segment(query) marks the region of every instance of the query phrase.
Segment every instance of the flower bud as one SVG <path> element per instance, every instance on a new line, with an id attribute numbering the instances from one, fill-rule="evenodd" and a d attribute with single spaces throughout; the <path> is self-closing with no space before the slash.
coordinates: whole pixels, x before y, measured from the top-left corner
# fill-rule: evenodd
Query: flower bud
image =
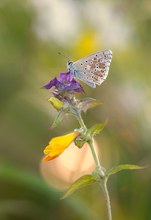
<path id="1" fill-rule="evenodd" d="M 60 101 L 60 100 L 55 97 L 50 97 L 52 98 L 48 99 L 48 102 L 57 110 L 59 110 L 63 107 L 64 103 Z"/>

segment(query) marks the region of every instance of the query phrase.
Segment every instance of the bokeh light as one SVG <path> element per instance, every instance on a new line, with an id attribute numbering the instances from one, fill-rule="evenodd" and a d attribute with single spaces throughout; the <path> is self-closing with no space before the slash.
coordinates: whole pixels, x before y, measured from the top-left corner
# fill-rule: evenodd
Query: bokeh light
<path id="1" fill-rule="evenodd" d="M 49 184 L 53 187 L 59 190 L 64 190 L 68 188 L 72 183 L 82 176 L 88 174 L 92 173 L 96 166 L 89 147 L 87 143 L 80 149 L 73 143 L 59 156 L 59 157 L 51 161 L 47 162 L 42 160 L 40 165 L 40 169 L 42 174 L 48 183 Z M 97 150 L 97 146 L 95 141 L 95 147 Z"/>

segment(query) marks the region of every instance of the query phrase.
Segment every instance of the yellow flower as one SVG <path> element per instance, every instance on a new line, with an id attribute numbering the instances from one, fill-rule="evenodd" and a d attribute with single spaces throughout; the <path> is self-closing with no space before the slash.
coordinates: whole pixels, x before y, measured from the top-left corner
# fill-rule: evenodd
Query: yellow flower
<path id="1" fill-rule="evenodd" d="M 78 132 L 74 132 L 70 133 L 66 135 L 61 136 L 53 138 L 49 143 L 50 144 L 46 146 L 44 150 L 44 154 L 46 154 L 45 158 L 44 156 L 44 161 L 48 161 L 53 159 L 57 157 L 64 152 L 65 149 L 68 148 L 68 147 L 73 141 L 80 133 Z"/>
<path id="2" fill-rule="evenodd" d="M 93 53 L 94 51 L 98 51 L 97 50 L 100 46 L 100 41 L 98 41 L 98 37 L 96 32 L 91 30 L 92 29 L 87 29 L 82 32 L 81 33 L 78 38 L 73 47 L 74 55 L 77 57 L 82 57 L 86 55 L 87 54 Z"/>

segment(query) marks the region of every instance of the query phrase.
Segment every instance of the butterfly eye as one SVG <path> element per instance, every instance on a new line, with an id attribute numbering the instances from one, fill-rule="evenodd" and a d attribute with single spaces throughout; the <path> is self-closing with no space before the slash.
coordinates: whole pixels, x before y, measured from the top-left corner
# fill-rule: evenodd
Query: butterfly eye
<path id="1" fill-rule="evenodd" d="M 69 65 L 73 63 L 72 61 L 68 61 L 68 65 Z"/>

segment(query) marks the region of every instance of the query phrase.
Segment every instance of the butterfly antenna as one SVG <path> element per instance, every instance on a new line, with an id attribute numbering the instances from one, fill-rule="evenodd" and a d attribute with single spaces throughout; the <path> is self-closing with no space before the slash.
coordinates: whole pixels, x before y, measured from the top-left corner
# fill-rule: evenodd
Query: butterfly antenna
<path id="1" fill-rule="evenodd" d="M 69 61 L 70 59 L 66 54 L 59 52 L 58 53 L 58 54 L 68 59 Z"/>

